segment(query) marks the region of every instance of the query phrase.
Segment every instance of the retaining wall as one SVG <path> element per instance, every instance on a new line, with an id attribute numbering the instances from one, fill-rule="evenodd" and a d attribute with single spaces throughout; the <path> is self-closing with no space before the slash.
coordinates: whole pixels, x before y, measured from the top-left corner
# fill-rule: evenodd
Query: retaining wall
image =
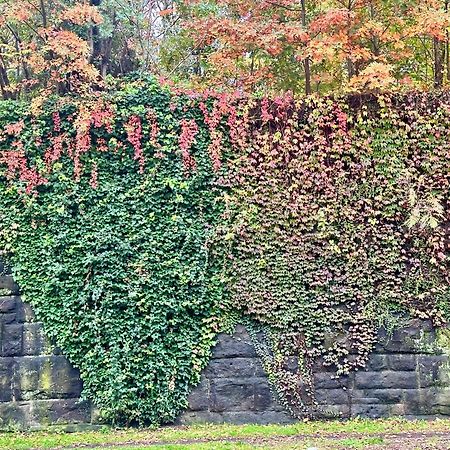
<path id="1" fill-rule="evenodd" d="M 366 369 L 338 379 L 326 368 L 319 364 L 314 369 L 316 397 L 323 410 L 330 416 L 346 418 L 358 416 L 369 417 L 384 417 L 394 415 L 410 417 L 430 417 L 450 415 L 449 358 L 444 350 L 449 347 L 445 330 L 437 334 L 429 322 L 415 320 L 389 336 L 380 329 L 379 342 Z M 79 400 L 82 387 L 78 371 L 72 367 L 63 355 L 46 340 L 40 323 L 35 322 L 31 308 L 21 300 L 18 288 L 9 275 L 0 276 L 0 387 L 0 428 L 30 428 L 54 424 L 92 423 L 94 415 L 89 402 Z M 207 422 L 257 423 L 285 423 L 293 420 L 275 400 L 250 338 L 244 327 L 238 326 L 233 335 L 219 335 L 211 360 L 203 375 L 200 385 L 193 390 L 189 398 L 189 409 L 180 416 L 178 423 Z"/>

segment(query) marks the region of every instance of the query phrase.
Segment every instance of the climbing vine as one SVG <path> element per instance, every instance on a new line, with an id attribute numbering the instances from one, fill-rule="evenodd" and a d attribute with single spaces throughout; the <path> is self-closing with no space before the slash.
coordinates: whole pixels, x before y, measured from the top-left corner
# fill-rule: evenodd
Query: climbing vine
<path id="1" fill-rule="evenodd" d="M 339 376 L 364 366 L 376 341 L 376 328 L 402 315 L 429 318 L 439 327 L 449 318 L 450 94 L 417 93 L 295 100 L 289 96 L 261 100 L 227 94 L 186 92 L 150 80 L 128 80 L 94 100 L 50 98 L 41 113 L 30 112 L 25 105 L 9 101 L 0 103 L 0 195 L 1 247 L 27 300 L 32 303 L 47 332 L 82 373 L 85 396 L 93 400 L 107 420 L 123 423 L 164 423 L 172 421 L 187 404 L 187 395 L 207 363 L 215 335 L 231 321 L 246 321 L 264 366 L 281 401 L 294 416 L 321 415 L 314 398 L 313 367 L 319 363 L 329 366 Z"/>

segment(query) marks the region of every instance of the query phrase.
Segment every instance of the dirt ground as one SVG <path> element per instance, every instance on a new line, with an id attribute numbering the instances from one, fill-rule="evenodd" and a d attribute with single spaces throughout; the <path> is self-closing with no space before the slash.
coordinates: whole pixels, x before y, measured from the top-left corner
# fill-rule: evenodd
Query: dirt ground
<path id="1" fill-rule="evenodd" d="M 134 449 L 212 449 L 216 450 L 229 449 L 281 449 L 328 450 L 361 449 L 378 450 L 382 449 L 397 450 L 450 450 L 450 433 L 444 432 L 403 432 L 401 433 L 383 433 L 371 435 L 366 435 L 358 433 L 351 433 L 331 435 L 304 435 L 261 438 L 239 438 L 187 440 L 168 442 L 155 442 L 147 441 L 119 444 L 115 445 L 107 444 L 103 446 L 87 447 L 80 445 L 72 448 L 82 448 L 90 450 L 111 449 L 129 450 Z"/>

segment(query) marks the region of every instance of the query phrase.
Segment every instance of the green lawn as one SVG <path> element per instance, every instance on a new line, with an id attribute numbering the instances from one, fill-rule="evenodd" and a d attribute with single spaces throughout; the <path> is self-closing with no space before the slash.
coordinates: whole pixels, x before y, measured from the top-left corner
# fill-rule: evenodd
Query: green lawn
<path id="1" fill-rule="evenodd" d="M 0 433 L 0 449 L 16 450 L 35 449 L 52 449 L 81 448 L 98 449 L 118 448 L 122 450 L 149 449 L 240 449 L 244 450 L 257 448 L 278 449 L 351 449 L 355 448 L 392 449 L 428 448 L 445 449 L 450 447 L 450 420 L 420 421 L 407 421 L 399 419 L 379 420 L 361 420 L 342 422 L 337 421 L 321 422 L 302 422 L 291 425 L 245 425 L 241 426 L 229 425 L 199 425 L 187 427 L 167 427 L 156 429 L 135 429 L 119 430 L 106 428 L 96 431 L 66 433 L 63 429 L 25 433 L 13 432 Z"/>

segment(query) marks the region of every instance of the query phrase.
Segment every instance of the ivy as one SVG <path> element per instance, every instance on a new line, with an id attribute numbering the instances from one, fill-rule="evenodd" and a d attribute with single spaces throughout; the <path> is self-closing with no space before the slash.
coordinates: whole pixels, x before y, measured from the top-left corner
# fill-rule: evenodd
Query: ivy
<path id="1" fill-rule="evenodd" d="M 169 423 L 186 407 L 189 390 L 198 382 L 217 333 L 237 320 L 246 321 L 273 386 L 286 408 L 298 417 L 321 414 L 314 399 L 312 368 L 318 362 L 330 366 L 338 376 L 364 366 L 376 341 L 376 329 L 384 323 L 391 327 L 398 315 L 430 318 L 437 326 L 447 322 L 449 311 L 448 249 L 450 173 L 450 95 L 417 94 L 295 100 L 288 96 L 263 100 L 213 93 L 198 94 L 167 87 L 152 80 L 129 80 L 94 99 L 72 98 L 49 99 L 44 113 L 31 113 L 24 104 L 0 102 L 0 244 L 26 299 L 31 302 L 47 333 L 81 372 L 85 397 L 93 400 L 106 420 L 122 424 Z"/>

